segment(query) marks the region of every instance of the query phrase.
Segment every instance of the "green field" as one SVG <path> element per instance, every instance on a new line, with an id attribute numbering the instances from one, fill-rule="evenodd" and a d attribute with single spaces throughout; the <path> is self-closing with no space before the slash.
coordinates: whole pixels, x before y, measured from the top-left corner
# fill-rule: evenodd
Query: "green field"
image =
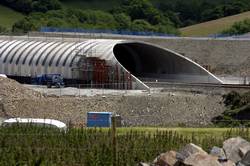
<path id="1" fill-rule="evenodd" d="M 11 29 L 13 24 L 17 21 L 23 18 L 25 16 L 21 14 L 20 13 L 13 10 L 7 7 L 5 7 L 1 5 L 0 6 L 0 26 L 2 26 L 10 30 Z"/>
<path id="2" fill-rule="evenodd" d="M 54 128 L 41 127 L 35 127 L 31 125 L 22 126 L 17 124 L 17 125 L 9 127 L 0 127 L 0 140 L 1 144 L 0 157 L 0 165 L 84 165 L 92 166 L 101 165 L 111 165 L 115 164 L 120 166 L 135 165 L 141 161 L 151 161 L 159 154 L 171 150 L 178 150 L 189 143 L 193 143 L 203 148 L 204 150 L 209 151 L 213 146 L 217 146 L 221 147 L 224 140 L 236 136 L 241 136 L 249 141 L 250 139 L 248 129 L 235 129 L 231 133 L 229 129 L 211 128 L 198 129 L 196 128 L 119 128 L 117 130 L 116 144 L 112 141 L 113 135 L 109 129 L 89 128 L 71 128 L 67 131 L 60 131 Z M 115 156 L 117 160 L 113 160 Z"/>
<path id="3" fill-rule="evenodd" d="M 102 1 L 98 0 L 87 1 L 77 0 L 71 1 L 73 0 L 66 0 L 62 2 L 64 7 L 83 9 L 87 9 L 100 10 L 106 10 L 106 11 L 111 9 L 117 6 L 117 7 L 119 6 L 121 2 L 118 0 L 106 0 Z"/>
<path id="4" fill-rule="evenodd" d="M 213 34 L 217 34 L 233 25 L 236 22 L 241 21 L 247 18 L 250 18 L 250 11 L 248 12 L 243 13 L 236 15 L 227 17 L 203 23 L 190 26 L 183 28 L 180 29 L 182 36 L 207 36 Z"/>
<path id="5" fill-rule="evenodd" d="M 149 134 L 152 134 L 159 131 L 170 131 L 177 132 L 185 136 L 187 136 L 189 137 L 193 135 L 197 137 L 210 136 L 214 136 L 219 137 L 223 136 L 224 133 L 230 131 L 231 129 L 229 128 L 155 128 L 145 127 L 147 128 L 139 127 L 136 127 L 132 128 L 118 128 L 118 133 L 120 134 L 128 132 L 132 130 L 132 131 L 145 132 Z M 232 129 L 233 132 L 234 134 L 236 130 L 236 129 Z"/>

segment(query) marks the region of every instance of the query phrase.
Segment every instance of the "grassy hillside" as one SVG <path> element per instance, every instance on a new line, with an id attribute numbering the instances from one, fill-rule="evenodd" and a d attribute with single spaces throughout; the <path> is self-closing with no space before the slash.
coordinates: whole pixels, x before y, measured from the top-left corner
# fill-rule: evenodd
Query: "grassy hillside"
<path id="1" fill-rule="evenodd" d="M 25 16 L 21 14 L 20 13 L 13 10 L 4 6 L 0 5 L 0 26 L 6 27 L 7 29 L 11 29 L 12 25 L 17 21 L 23 18 Z"/>
<path id="2" fill-rule="evenodd" d="M 243 13 L 236 15 L 227 17 L 211 21 L 195 25 L 182 28 L 180 30 L 182 34 L 182 36 L 207 36 L 213 34 L 219 33 L 224 30 L 230 27 L 234 23 L 238 21 L 240 21 L 250 17 L 250 11 L 248 12 Z"/>
<path id="3" fill-rule="evenodd" d="M 119 6 L 121 2 L 120 0 L 102 0 L 104 1 L 96 0 L 89 1 L 75 0 L 65 0 L 63 1 L 62 2 L 64 7 L 77 8 L 81 9 L 85 9 L 102 10 L 106 10 L 106 11 L 111 9 L 115 6 Z"/>

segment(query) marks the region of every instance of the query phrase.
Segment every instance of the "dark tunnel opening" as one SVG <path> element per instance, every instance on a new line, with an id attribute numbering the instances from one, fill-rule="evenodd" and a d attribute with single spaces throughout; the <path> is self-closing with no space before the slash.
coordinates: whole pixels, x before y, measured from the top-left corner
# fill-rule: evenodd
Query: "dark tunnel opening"
<path id="1" fill-rule="evenodd" d="M 143 81 L 148 80 L 163 80 L 169 82 L 177 82 L 198 83 L 211 83 L 209 82 L 218 83 L 222 83 L 218 79 L 214 77 L 201 67 L 186 58 L 176 54 L 176 53 L 158 47 L 151 45 L 142 43 L 134 42 L 129 43 L 121 43 L 114 46 L 113 52 L 116 58 L 124 68 L 128 70 L 132 74 L 136 77 Z"/>
<path id="2" fill-rule="evenodd" d="M 169 65 L 173 63 L 167 64 L 163 64 L 161 60 L 165 57 L 160 53 L 158 49 L 151 47 L 150 46 L 138 43 L 125 43 L 123 44 L 117 44 L 114 48 L 114 54 L 117 59 L 123 66 L 124 67 L 135 76 L 137 77 L 144 78 L 157 78 L 161 75 L 167 74 L 171 73 L 171 65 Z M 168 61 L 170 60 L 166 61 L 164 62 L 170 62 Z M 165 66 L 167 65 L 168 67 Z"/>
<path id="3" fill-rule="evenodd" d="M 114 53 L 118 61 L 129 71 L 133 74 L 134 74 L 138 71 L 136 71 L 136 65 L 137 67 L 135 57 L 137 55 L 132 55 L 135 54 L 129 47 L 125 45 L 119 45 L 121 44 L 117 45 L 116 45 L 114 49 Z"/>

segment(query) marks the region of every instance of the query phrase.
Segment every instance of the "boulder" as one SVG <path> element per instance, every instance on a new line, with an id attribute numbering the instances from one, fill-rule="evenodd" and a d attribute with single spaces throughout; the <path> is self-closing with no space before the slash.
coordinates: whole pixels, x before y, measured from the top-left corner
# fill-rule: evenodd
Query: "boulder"
<path id="1" fill-rule="evenodd" d="M 248 152 L 249 150 L 250 152 L 250 146 L 246 146 L 246 147 L 239 148 L 239 155 L 243 158 Z"/>
<path id="2" fill-rule="evenodd" d="M 228 159 L 234 162 L 235 163 L 239 162 L 242 158 L 240 154 L 240 149 L 250 148 L 250 143 L 242 138 L 241 137 L 237 137 L 235 138 L 231 138 L 225 141 L 224 140 L 223 147 L 223 148 L 225 152 L 227 159 Z"/>
<path id="3" fill-rule="evenodd" d="M 174 151 L 168 151 L 170 152 L 163 153 L 159 155 L 153 163 L 154 164 L 158 166 L 179 166 L 179 162 L 180 163 L 177 158 L 178 158 L 178 153 Z"/>
<path id="4" fill-rule="evenodd" d="M 238 162 L 236 166 L 245 166 L 247 165 L 243 165 L 243 164 L 239 162 L 239 164 Z"/>
<path id="5" fill-rule="evenodd" d="M 223 149 L 218 147 L 214 146 L 210 152 L 210 155 L 218 157 L 218 160 L 224 162 L 222 161 L 227 161 L 227 158 Z"/>
<path id="6" fill-rule="evenodd" d="M 220 162 L 221 166 L 236 166 L 236 164 L 232 161 L 230 160 L 226 160 L 228 161 Z"/>
<path id="7" fill-rule="evenodd" d="M 150 164 L 145 163 L 141 162 L 137 165 L 140 166 L 150 166 Z"/>
<path id="8" fill-rule="evenodd" d="M 200 153 L 199 152 L 194 154 L 193 154 L 189 156 L 189 157 L 184 160 L 183 164 L 187 166 L 221 166 L 221 165 L 218 160 L 218 157 L 209 155 L 208 154 Z"/>
<path id="9" fill-rule="evenodd" d="M 242 165 L 246 166 L 250 166 L 250 151 L 248 151 L 245 155 L 240 162 Z"/>
<path id="10" fill-rule="evenodd" d="M 188 144 L 179 151 L 180 155 L 181 155 L 179 159 L 181 161 L 183 161 L 191 155 L 197 153 L 207 155 L 207 152 L 206 152 L 201 148 L 198 146 L 194 144 L 190 143 L 191 144 Z"/>

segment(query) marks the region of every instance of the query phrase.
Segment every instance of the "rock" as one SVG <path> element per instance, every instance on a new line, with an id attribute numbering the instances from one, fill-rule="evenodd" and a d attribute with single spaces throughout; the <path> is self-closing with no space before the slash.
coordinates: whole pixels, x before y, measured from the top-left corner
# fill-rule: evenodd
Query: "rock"
<path id="1" fill-rule="evenodd" d="M 214 146 L 210 152 L 210 155 L 218 157 L 218 160 L 221 161 L 226 161 L 227 159 L 227 158 L 223 149 L 218 147 Z"/>
<path id="2" fill-rule="evenodd" d="M 189 157 L 185 159 L 183 163 L 188 166 L 221 166 L 221 165 L 218 160 L 218 157 L 212 156 L 207 154 L 201 153 L 198 152 L 198 153 L 193 154 L 189 156 Z"/>
<path id="3" fill-rule="evenodd" d="M 150 164 L 145 163 L 141 162 L 137 165 L 140 166 L 150 166 Z"/>
<path id="4" fill-rule="evenodd" d="M 248 152 L 249 150 L 250 152 L 250 146 L 246 146 L 246 147 L 239 148 L 239 155 L 243 158 Z"/>
<path id="5" fill-rule="evenodd" d="M 181 153 L 181 158 L 178 160 L 183 161 L 191 155 L 197 153 L 207 155 L 207 152 L 206 152 L 201 148 L 198 146 L 194 144 L 190 143 L 191 144 L 188 144 L 179 151 L 180 155 Z"/>
<path id="6" fill-rule="evenodd" d="M 233 161 L 229 160 L 228 160 L 224 162 L 220 162 L 221 165 L 224 166 L 236 166 L 236 165 Z"/>
<path id="7" fill-rule="evenodd" d="M 242 165 L 246 166 L 250 166 L 250 151 L 248 151 L 245 155 L 240 162 Z"/>
<path id="8" fill-rule="evenodd" d="M 170 152 L 163 153 L 159 155 L 156 159 L 157 160 L 154 160 L 153 164 L 156 164 L 158 166 L 178 166 L 179 164 L 179 162 L 177 158 L 178 154 L 177 152 L 173 151 L 168 151 Z"/>
<path id="9" fill-rule="evenodd" d="M 227 158 L 227 159 L 231 160 L 235 163 L 239 162 L 242 158 L 240 155 L 240 149 L 242 148 L 246 149 L 244 148 L 250 148 L 250 143 L 242 138 L 240 137 L 235 137 L 237 138 L 232 138 L 225 141 L 224 140 L 223 147 L 223 148 L 226 154 Z"/>
<path id="10" fill-rule="evenodd" d="M 236 166 L 245 166 L 247 165 L 243 165 L 243 164 L 239 162 L 239 164 L 238 162 Z"/>

